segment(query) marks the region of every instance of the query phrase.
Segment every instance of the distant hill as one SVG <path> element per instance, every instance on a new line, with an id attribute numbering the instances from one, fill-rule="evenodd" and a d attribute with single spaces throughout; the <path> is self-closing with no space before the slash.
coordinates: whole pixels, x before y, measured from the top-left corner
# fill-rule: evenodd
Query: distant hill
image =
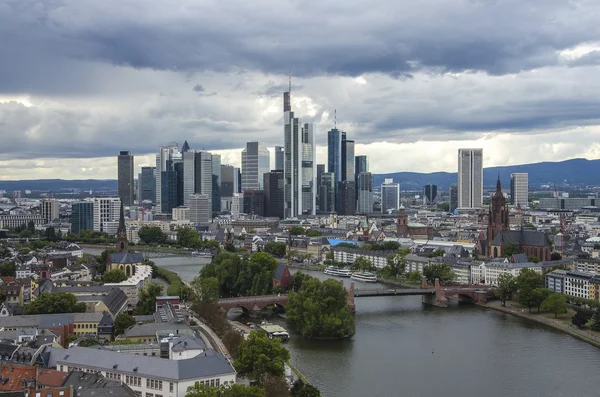
<path id="1" fill-rule="evenodd" d="M 522 172 L 529 173 L 529 185 L 553 184 L 586 185 L 600 185 L 600 160 L 572 159 L 560 162 L 544 162 L 520 165 L 484 168 L 484 186 L 494 186 L 499 174 L 502 185 L 507 188 L 510 186 L 510 173 Z M 457 183 L 457 173 L 439 172 L 430 173 L 399 172 L 387 174 L 375 174 L 374 179 L 374 185 L 379 187 L 385 178 L 393 178 L 395 182 L 403 183 L 403 188 L 419 188 L 427 184 L 434 184 L 441 188 L 447 188 L 453 183 Z"/>
<path id="2" fill-rule="evenodd" d="M 600 160 L 572 159 L 560 162 L 545 162 L 519 165 L 484 168 L 484 186 L 494 186 L 499 173 L 503 187 L 508 188 L 510 183 L 510 173 L 525 172 L 529 174 L 529 185 L 554 184 L 561 185 L 565 184 L 574 185 L 600 185 Z M 12 191 L 17 190 L 51 191 L 55 192 L 71 189 L 91 190 L 96 191 L 117 190 L 117 180 L 74 180 L 46 179 L 44 180 L 0 181 L 0 190 Z M 447 188 L 453 183 L 457 183 L 457 173 L 440 172 L 428 173 L 403 172 L 385 174 L 374 174 L 374 186 L 380 186 L 385 178 L 393 178 L 394 182 L 401 182 L 403 190 L 408 189 L 418 189 L 427 184 L 434 184 L 441 188 Z"/>

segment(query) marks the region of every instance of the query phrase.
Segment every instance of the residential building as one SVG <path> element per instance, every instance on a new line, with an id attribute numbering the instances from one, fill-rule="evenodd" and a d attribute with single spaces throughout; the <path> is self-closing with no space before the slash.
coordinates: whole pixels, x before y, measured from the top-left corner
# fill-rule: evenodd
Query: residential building
<path id="1" fill-rule="evenodd" d="M 47 224 L 59 219 L 60 215 L 60 205 L 57 199 L 43 199 L 41 203 L 41 213 L 44 223 Z"/>
<path id="2" fill-rule="evenodd" d="M 242 171 L 242 190 L 262 190 L 263 186 L 263 175 L 270 170 L 270 152 L 264 144 L 254 141 L 246 142 L 246 147 L 242 152 L 241 157 Z"/>
<path id="3" fill-rule="evenodd" d="M 209 196 L 206 194 L 191 194 L 189 197 L 189 221 L 196 225 L 207 224 L 210 222 L 212 212 L 211 212 Z"/>
<path id="4" fill-rule="evenodd" d="M 93 230 L 99 232 L 105 232 L 111 235 L 115 235 L 119 225 L 119 217 L 121 205 L 121 200 L 116 197 L 99 197 L 94 198 L 93 207 L 94 212 L 93 225 Z"/>
<path id="5" fill-rule="evenodd" d="M 358 209 L 358 213 L 368 214 L 373 212 L 373 205 L 374 201 L 373 196 L 374 191 L 373 188 L 373 175 L 369 172 L 360 172 L 357 177 L 357 185 Z"/>
<path id="6" fill-rule="evenodd" d="M 497 286 L 499 276 L 503 274 L 511 274 L 516 278 L 524 267 L 532 270 L 539 274 L 542 274 L 542 268 L 541 264 L 528 262 L 512 263 L 507 260 L 505 261 L 490 261 L 486 263 L 483 263 L 478 266 L 471 266 L 471 278 L 473 283 Z"/>
<path id="7" fill-rule="evenodd" d="M 125 206 L 132 206 L 134 203 L 134 156 L 128 151 L 120 151 L 118 158 L 118 193 L 119 197 Z"/>
<path id="8" fill-rule="evenodd" d="M 458 209 L 473 209 L 482 207 L 483 193 L 483 149 L 467 149 L 463 148 L 458 150 Z"/>
<path id="9" fill-rule="evenodd" d="M 71 233 L 75 234 L 79 234 L 83 230 L 94 230 L 94 202 L 90 201 L 78 201 L 72 203 L 71 229 Z"/>
<path id="10" fill-rule="evenodd" d="M 280 146 L 275 146 L 275 170 L 279 170 L 283 171 L 284 169 L 284 147 Z"/>
<path id="11" fill-rule="evenodd" d="M 263 190 L 244 190 L 243 195 L 243 212 L 249 215 L 265 216 L 265 204 L 264 206 L 265 199 L 265 195 Z M 263 176 L 264 179 L 264 173 Z"/>
<path id="12" fill-rule="evenodd" d="M 400 187 L 399 183 L 394 183 L 392 178 L 386 178 L 381 186 L 381 212 L 384 213 L 395 210 L 399 209 L 400 205 Z"/>
<path id="13" fill-rule="evenodd" d="M 339 215 L 354 215 L 356 211 L 356 192 L 355 194 L 356 187 L 354 181 L 345 180 L 338 182 L 337 197 L 338 203 L 337 207 L 337 211 Z"/>
<path id="14" fill-rule="evenodd" d="M 271 172 L 265 173 L 263 177 L 264 195 L 264 212 L 266 217 L 272 217 L 283 218 L 284 214 L 284 175 L 282 170 L 272 170 Z"/>
<path id="15" fill-rule="evenodd" d="M 212 212 L 220 213 L 221 209 L 221 160 L 221 156 L 216 154 L 211 154 L 212 162 Z"/>
<path id="16" fill-rule="evenodd" d="M 334 260 L 348 264 L 353 264 L 355 260 L 361 257 L 365 258 L 373 263 L 378 269 L 384 268 L 387 264 L 387 259 L 397 252 L 390 250 L 385 251 L 371 250 L 362 250 L 357 248 L 339 247 L 332 247 L 332 251 L 334 255 Z"/>
<path id="17" fill-rule="evenodd" d="M 178 206 L 171 203 L 170 205 L 164 206 L 162 202 L 163 191 L 161 187 L 166 186 L 175 185 L 176 189 L 176 183 L 164 184 L 162 181 L 163 175 L 168 176 L 163 173 L 169 171 L 174 171 L 174 163 L 182 161 L 182 154 L 178 148 L 178 143 L 172 142 L 166 146 L 160 148 L 159 152 L 156 157 L 155 182 L 156 180 L 156 198 L 155 203 L 159 212 L 161 212 L 163 208 L 171 208 Z M 169 209 L 168 213 L 172 212 Z"/>
<path id="18" fill-rule="evenodd" d="M 141 201 L 149 201 L 154 203 L 156 200 L 156 176 L 155 178 L 156 168 L 154 167 L 142 167 L 139 176 L 139 182 L 138 199 L 142 198 Z"/>
<path id="19" fill-rule="evenodd" d="M 328 131 L 328 155 L 327 172 L 334 174 L 335 178 L 335 184 L 337 187 L 337 182 L 342 180 L 342 136 L 343 132 L 335 128 Z"/>
<path id="20" fill-rule="evenodd" d="M 566 295 L 587 299 L 595 299 L 595 288 L 591 286 L 594 276 L 593 274 L 575 271 L 567 271 L 558 269 L 546 274 L 545 279 L 547 288 L 553 291 L 562 293 Z M 594 295 L 590 295 L 590 289 L 594 290 Z"/>
<path id="21" fill-rule="evenodd" d="M 450 185 L 449 194 L 449 212 L 452 213 L 458 208 L 458 185 L 456 184 L 452 184 Z"/>
<path id="22" fill-rule="evenodd" d="M 321 184 L 319 187 L 319 197 L 320 201 L 319 206 L 321 212 L 326 212 L 326 213 L 335 211 L 336 189 L 335 180 L 335 176 L 333 172 L 325 172 L 321 174 Z"/>
<path id="23" fill-rule="evenodd" d="M 528 173 L 511 173 L 511 204 L 516 207 L 525 209 L 529 207 L 528 196 Z"/>
<path id="24" fill-rule="evenodd" d="M 34 214 L 24 210 L 11 210 L 8 214 L 4 214 L 0 215 L 0 228 L 8 229 L 15 228 L 23 226 L 27 226 L 29 222 L 33 222 L 35 226 L 44 224 L 43 217 L 39 214 Z"/>
<path id="25" fill-rule="evenodd" d="M 433 205 L 437 197 L 437 185 L 429 184 L 424 186 L 423 191 L 423 204 L 426 205 Z"/>
<path id="26" fill-rule="evenodd" d="M 554 292 L 565 294 L 565 279 L 567 272 L 566 270 L 558 269 L 553 271 L 546 274 L 545 277 L 545 284 L 548 289 Z"/>

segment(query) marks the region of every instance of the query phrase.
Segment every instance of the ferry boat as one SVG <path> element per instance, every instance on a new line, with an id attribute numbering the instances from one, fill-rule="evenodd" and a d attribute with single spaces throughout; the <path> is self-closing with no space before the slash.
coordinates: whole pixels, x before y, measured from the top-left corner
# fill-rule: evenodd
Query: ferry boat
<path id="1" fill-rule="evenodd" d="M 344 268 L 340 268 L 333 266 L 329 266 L 324 270 L 324 274 L 340 277 L 349 277 L 352 275 L 351 274 L 350 270 Z"/>
<path id="2" fill-rule="evenodd" d="M 279 339 L 284 342 L 289 340 L 289 334 L 285 328 L 281 326 L 265 321 L 262 321 L 258 327 L 266 332 L 270 339 Z"/>
<path id="3" fill-rule="evenodd" d="M 194 251 L 191 253 L 193 256 L 204 257 L 212 257 L 212 256 L 211 252 L 207 251 Z"/>
<path id="4" fill-rule="evenodd" d="M 377 276 L 374 273 L 368 272 L 356 272 L 351 275 L 351 279 L 356 281 L 369 282 L 375 283 L 379 280 L 377 280 Z"/>

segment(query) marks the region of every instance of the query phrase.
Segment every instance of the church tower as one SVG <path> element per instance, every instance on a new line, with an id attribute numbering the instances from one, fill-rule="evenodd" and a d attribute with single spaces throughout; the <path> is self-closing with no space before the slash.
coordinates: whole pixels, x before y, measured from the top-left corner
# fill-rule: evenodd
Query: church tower
<path id="1" fill-rule="evenodd" d="M 397 219 L 397 233 L 403 235 L 407 235 L 408 233 L 408 217 L 405 211 L 405 207 L 401 204 L 399 208 L 399 215 Z"/>
<path id="2" fill-rule="evenodd" d="M 120 213 L 119 226 L 116 235 L 116 253 L 128 250 L 128 244 L 127 233 L 125 224 L 124 213 L 123 203 L 121 201 Z"/>
<path id="3" fill-rule="evenodd" d="M 508 230 L 509 228 L 509 213 L 505 198 L 501 190 L 501 183 L 498 175 L 498 179 L 495 194 L 492 196 L 488 219 L 487 238 L 487 250 L 486 255 L 491 256 L 491 244 L 498 232 Z"/>

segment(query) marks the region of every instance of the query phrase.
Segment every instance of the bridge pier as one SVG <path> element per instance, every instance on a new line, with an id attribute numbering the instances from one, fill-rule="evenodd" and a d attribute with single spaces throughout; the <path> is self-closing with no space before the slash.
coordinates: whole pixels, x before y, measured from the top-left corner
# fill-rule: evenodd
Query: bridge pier
<path id="1" fill-rule="evenodd" d="M 438 307 L 444 307 L 444 308 L 448 306 L 447 300 L 444 289 L 442 289 L 440 284 L 439 279 L 436 278 L 434 283 L 435 287 L 435 294 L 429 295 L 422 295 L 422 303 Z"/>

